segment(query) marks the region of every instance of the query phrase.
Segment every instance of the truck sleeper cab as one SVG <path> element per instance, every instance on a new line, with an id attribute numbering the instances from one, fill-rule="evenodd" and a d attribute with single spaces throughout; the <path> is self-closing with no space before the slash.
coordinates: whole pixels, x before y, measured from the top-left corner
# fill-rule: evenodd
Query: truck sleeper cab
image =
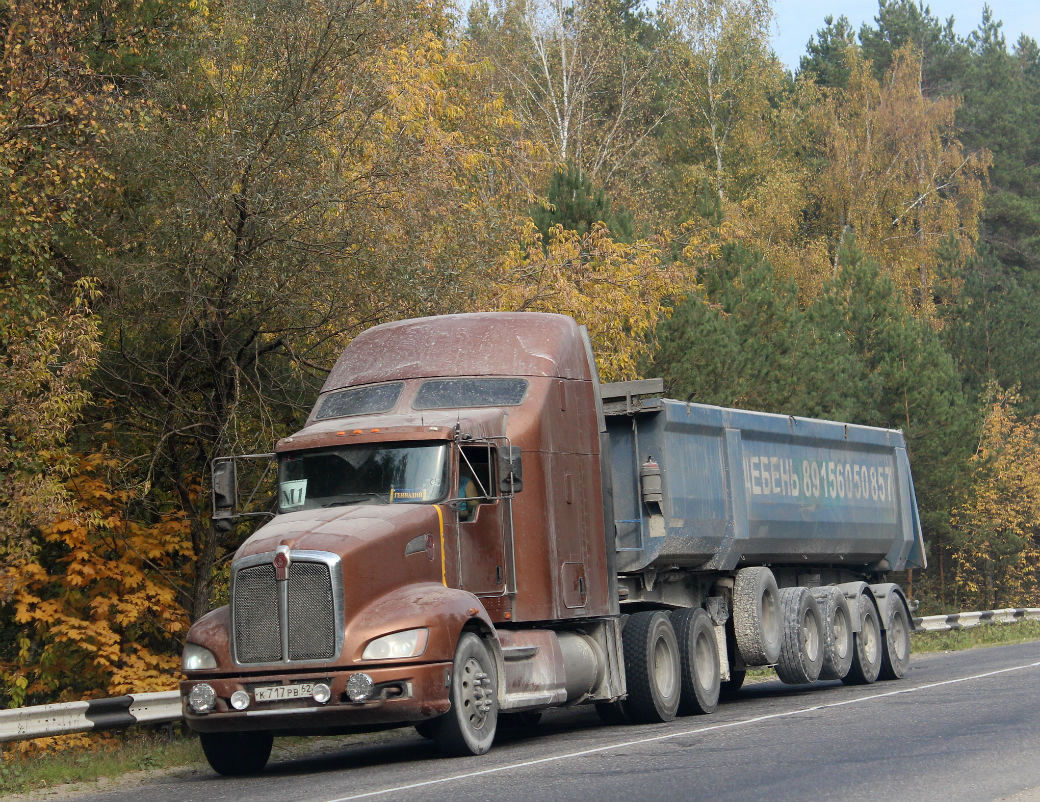
<path id="1" fill-rule="evenodd" d="M 679 714 L 712 711 L 722 694 L 736 692 L 748 665 L 774 665 L 785 682 L 810 682 L 821 676 L 861 682 L 902 675 L 909 656 L 910 608 L 899 586 L 882 582 L 886 571 L 923 564 L 921 533 L 899 433 L 664 401 L 659 382 L 599 385 L 587 334 L 568 317 L 530 313 L 487 313 L 419 319 L 377 326 L 356 338 L 336 363 L 303 429 L 278 443 L 278 512 L 241 545 L 233 560 L 230 603 L 195 622 L 186 639 L 182 689 L 186 721 L 199 733 L 210 765 L 221 774 L 258 772 L 268 760 L 273 734 L 346 732 L 412 724 L 449 754 L 481 754 L 491 747 L 500 713 L 531 713 L 552 706 L 594 703 L 605 720 L 665 721 Z M 214 519 L 219 522 L 238 514 L 235 460 L 214 463 Z"/>

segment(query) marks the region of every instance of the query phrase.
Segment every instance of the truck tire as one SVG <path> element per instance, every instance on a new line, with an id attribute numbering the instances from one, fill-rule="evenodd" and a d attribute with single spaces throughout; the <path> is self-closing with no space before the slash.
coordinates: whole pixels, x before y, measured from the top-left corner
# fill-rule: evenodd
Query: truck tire
<path id="1" fill-rule="evenodd" d="M 874 602 L 867 594 L 861 594 L 857 600 L 861 624 L 860 632 L 855 633 L 852 660 L 849 673 L 841 680 L 847 684 L 871 684 L 879 677 L 883 650 L 878 612 Z"/>
<path id="2" fill-rule="evenodd" d="M 749 666 L 774 664 L 778 660 L 781 648 L 782 630 L 778 588 L 774 576 L 768 568 L 759 566 L 742 569 L 737 574 L 733 589 L 733 608 L 732 615 L 737 645 L 745 664 Z"/>
<path id="3" fill-rule="evenodd" d="M 243 732 L 228 732 L 200 733 L 200 740 L 203 751 L 211 767 L 218 773 L 224 776 L 244 776 L 261 772 L 269 759 L 273 742 L 273 736 L 270 732 L 247 731 Z"/>
<path id="4" fill-rule="evenodd" d="M 884 634 L 882 657 L 879 678 L 885 680 L 901 679 L 909 667 L 911 647 L 911 626 L 904 603 L 897 593 L 893 592 L 886 596 L 887 606 L 886 626 Z"/>
<path id="5" fill-rule="evenodd" d="M 711 619 L 705 610 L 698 608 L 687 608 L 674 611 L 670 615 L 672 625 L 676 635 L 680 659 L 680 700 L 677 712 L 681 715 L 712 713 L 717 707 L 720 693 L 720 668 L 718 648 Z"/>
<path id="6" fill-rule="evenodd" d="M 640 723 L 666 722 L 675 718 L 681 694 L 679 647 L 668 614 L 662 611 L 641 611 L 631 615 L 625 625 L 622 634 L 624 658 L 627 683 L 627 698 L 625 702 L 625 711 L 633 722 Z"/>
<path id="7" fill-rule="evenodd" d="M 823 628 L 823 662 L 819 678 L 827 680 L 843 679 L 848 673 L 851 665 L 854 645 L 854 636 L 850 611 L 844 593 L 832 586 L 813 589 L 812 593 L 820 609 Z"/>
<path id="8" fill-rule="evenodd" d="M 806 684 L 814 682 L 819 676 L 823 661 L 822 623 L 819 608 L 813 596 L 806 587 L 786 587 L 779 591 L 783 620 L 783 631 L 781 651 L 776 666 L 776 672 L 781 681 L 788 684 Z"/>
<path id="9" fill-rule="evenodd" d="M 495 661 L 483 640 L 472 632 L 464 632 L 459 639 L 453 663 L 450 693 L 451 708 L 448 713 L 436 720 L 438 724 L 434 738 L 438 747 L 444 754 L 454 756 L 467 756 L 484 754 L 491 748 L 497 727 L 498 707 L 498 685 Z"/>

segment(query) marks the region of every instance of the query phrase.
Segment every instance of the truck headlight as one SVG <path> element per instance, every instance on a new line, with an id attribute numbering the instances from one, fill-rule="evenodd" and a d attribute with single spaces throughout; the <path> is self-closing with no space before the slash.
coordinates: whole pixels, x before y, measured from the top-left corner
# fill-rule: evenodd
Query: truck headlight
<path id="1" fill-rule="evenodd" d="M 191 642 L 187 642 L 184 647 L 182 654 L 182 668 L 186 671 L 217 669 L 217 662 L 213 653 L 207 649 Z"/>
<path id="2" fill-rule="evenodd" d="M 362 655 L 362 660 L 380 660 L 409 658 L 423 655 L 427 646 L 429 630 L 424 627 L 390 634 L 374 639 L 365 648 Z"/>

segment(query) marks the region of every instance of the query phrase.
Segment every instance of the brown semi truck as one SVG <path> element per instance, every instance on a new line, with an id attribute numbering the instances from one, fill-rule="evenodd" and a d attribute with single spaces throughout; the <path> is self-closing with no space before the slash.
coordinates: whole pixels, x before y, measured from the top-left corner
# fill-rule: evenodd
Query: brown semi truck
<path id="1" fill-rule="evenodd" d="M 902 676 L 909 660 L 911 620 L 907 598 L 886 573 L 926 563 L 904 440 L 897 431 L 663 400 L 659 380 L 600 385 L 587 332 L 566 316 L 530 313 L 485 313 L 415 319 L 377 326 L 356 337 L 336 363 L 303 429 L 276 445 L 278 500 L 270 519 L 240 546 L 231 567 L 230 604 L 208 613 L 191 627 L 183 654 L 183 711 L 214 769 L 224 775 L 261 771 L 277 734 L 356 732 L 412 724 L 449 754 L 482 754 L 490 748 L 501 716 L 520 713 L 529 722 L 545 708 L 594 703 L 606 721 L 652 722 L 714 709 L 720 697 L 738 690 L 747 666 L 773 665 L 785 682 L 810 683 L 821 677 L 861 683 Z M 236 458 L 221 458 L 213 465 L 214 519 L 219 525 L 239 515 Z"/>

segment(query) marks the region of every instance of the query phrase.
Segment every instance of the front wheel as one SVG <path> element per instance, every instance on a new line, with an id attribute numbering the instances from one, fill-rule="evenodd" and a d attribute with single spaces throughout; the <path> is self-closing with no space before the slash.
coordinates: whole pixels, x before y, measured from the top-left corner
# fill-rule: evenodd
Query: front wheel
<path id="1" fill-rule="evenodd" d="M 269 759 L 273 743 L 273 736 L 267 732 L 236 732 L 200 733 L 200 740 L 203 751 L 211 767 L 218 773 L 225 776 L 244 776 L 261 772 Z"/>
<path id="2" fill-rule="evenodd" d="M 498 714 L 498 690 L 496 666 L 490 651 L 481 638 L 471 632 L 464 632 L 459 640 L 454 658 L 450 693 L 451 710 L 439 719 L 435 739 L 440 750 L 446 754 L 456 756 L 482 755 L 490 749 L 495 736 Z"/>

